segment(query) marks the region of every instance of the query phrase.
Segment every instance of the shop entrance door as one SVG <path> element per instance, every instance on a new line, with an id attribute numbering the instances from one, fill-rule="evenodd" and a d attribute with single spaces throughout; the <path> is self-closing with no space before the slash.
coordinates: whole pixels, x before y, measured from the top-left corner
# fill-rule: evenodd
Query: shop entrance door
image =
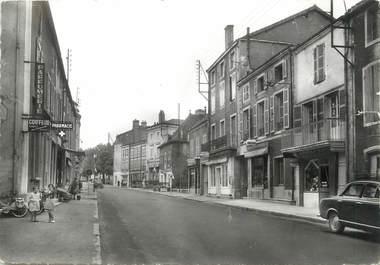
<path id="1" fill-rule="evenodd" d="M 221 180 L 222 176 L 222 168 L 221 166 L 217 166 L 215 169 L 215 173 L 216 189 L 216 194 L 221 194 L 221 184 L 222 178 Z"/>

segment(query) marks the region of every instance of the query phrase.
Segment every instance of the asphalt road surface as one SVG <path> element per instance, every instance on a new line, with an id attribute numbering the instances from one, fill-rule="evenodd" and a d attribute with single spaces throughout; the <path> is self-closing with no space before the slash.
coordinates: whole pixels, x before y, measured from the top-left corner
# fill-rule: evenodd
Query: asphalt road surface
<path id="1" fill-rule="evenodd" d="M 125 263 L 143 264 L 161 263 L 168 264 L 264 264 L 360 264 L 378 263 L 380 259 L 380 236 L 367 233 L 356 230 L 350 230 L 341 235 L 331 234 L 326 226 L 290 220 L 233 208 L 143 192 L 124 189 L 106 188 L 98 191 L 98 202 L 100 223 L 102 263 L 115 264 Z"/>

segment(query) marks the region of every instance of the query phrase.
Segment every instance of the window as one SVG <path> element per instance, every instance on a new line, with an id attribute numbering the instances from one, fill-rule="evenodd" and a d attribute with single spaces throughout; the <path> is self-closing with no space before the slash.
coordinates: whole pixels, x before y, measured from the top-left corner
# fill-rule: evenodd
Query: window
<path id="1" fill-rule="evenodd" d="M 277 93 L 274 98 L 274 114 L 275 126 L 275 130 L 278 131 L 282 130 L 284 127 L 283 119 L 284 117 L 284 107 L 283 92 L 279 92 L 281 93 Z"/>
<path id="2" fill-rule="evenodd" d="M 207 142 L 207 134 L 204 134 L 202 137 L 202 144 L 208 143 Z"/>
<path id="3" fill-rule="evenodd" d="M 225 73 L 225 66 L 224 61 L 222 61 L 219 66 L 219 77 L 222 78 L 224 77 Z"/>
<path id="4" fill-rule="evenodd" d="M 198 156 L 200 155 L 200 137 L 196 137 L 195 140 L 195 155 Z"/>
<path id="5" fill-rule="evenodd" d="M 364 184 L 356 183 L 354 184 L 352 184 L 344 191 L 343 196 L 349 196 L 356 197 L 360 197 L 362 191 L 364 186 Z"/>
<path id="6" fill-rule="evenodd" d="M 363 106 L 364 112 L 363 117 L 364 125 L 367 126 L 378 123 L 380 123 L 380 118 L 378 114 L 376 114 L 380 112 L 380 60 L 375 62 L 374 62 L 364 68 L 363 69 Z"/>
<path id="7" fill-rule="evenodd" d="M 370 177 L 375 178 L 379 178 L 380 176 L 380 155 L 373 155 L 371 156 L 370 157 Z"/>
<path id="8" fill-rule="evenodd" d="M 221 166 L 220 168 L 221 172 L 220 171 L 221 175 L 221 181 L 222 187 L 228 187 L 228 184 L 227 171 L 225 166 Z"/>
<path id="9" fill-rule="evenodd" d="M 320 83 L 321 82 L 325 80 L 325 70 L 324 66 L 325 62 L 325 44 L 320 44 L 313 50 L 314 64 L 314 84 Z"/>
<path id="10" fill-rule="evenodd" d="M 284 185 L 285 180 L 284 177 L 284 159 L 282 158 L 276 158 L 274 162 L 275 169 L 274 176 L 274 185 Z"/>
<path id="11" fill-rule="evenodd" d="M 264 101 L 262 101 L 257 104 L 257 137 L 264 136 L 265 131 L 264 130 L 264 125 L 265 127 L 264 120 Z"/>
<path id="12" fill-rule="evenodd" d="M 235 51 L 231 51 L 230 53 L 229 60 L 229 65 L 230 69 L 234 69 L 235 65 Z"/>
<path id="13" fill-rule="evenodd" d="M 243 139 L 244 141 L 249 139 L 250 137 L 250 109 L 249 107 L 244 110 L 243 111 Z"/>
<path id="14" fill-rule="evenodd" d="M 220 137 L 224 136 L 225 134 L 225 120 L 221 120 L 220 123 Z"/>
<path id="15" fill-rule="evenodd" d="M 252 162 L 251 179 L 252 187 L 260 185 L 264 185 L 264 187 L 266 187 L 267 181 L 267 157 L 265 156 L 259 156 L 261 157 L 256 157 L 252 158 Z"/>
<path id="16" fill-rule="evenodd" d="M 284 79 L 283 72 L 283 65 L 282 63 L 280 64 L 276 66 L 275 65 L 274 72 L 274 78 L 275 83 L 277 83 L 282 80 Z"/>
<path id="17" fill-rule="evenodd" d="M 235 73 L 231 75 L 230 74 L 229 81 L 230 97 L 230 101 L 233 101 L 236 97 L 236 75 Z"/>
<path id="18" fill-rule="evenodd" d="M 250 97 L 250 88 L 249 83 L 247 84 L 243 87 L 243 102 L 249 101 Z"/>
<path id="19" fill-rule="evenodd" d="M 220 108 L 223 108 L 225 104 L 225 83 L 224 81 L 220 83 L 219 90 L 219 96 Z"/>
<path id="20" fill-rule="evenodd" d="M 230 129 L 231 141 L 231 145 L 234 146 L 235 146 L 237 138 L 236 137 L 236 132 L 237 134 L 236 127 L 236 116 L 235 114 L 230 117 Z"/>
<path id="21" fill-rule="evenodd" d="M 262 76 L 257 79 L 257 92 L 260 92 L 264 90 L 265 88 L 265 79 L 263 74 Z"/>
<path id="22" fill-rule="evenodd" d="M 379 198 L 379 187 L 377 185 L 373 184 L 367 184 L 363 192 L 362 197 L 367 198 Z"/>
<path id="23" fill-rule="evenodd" d="M 210 84 L 213 85 L 215 84 L 216 79 L 216 75 L 215 70 L 212 70 L 210 73 Z"/>
<path id="24" fill-rule="evenodd" d="M 215 88 L 212 88 L 211 91 L 211 114 L 215 113 Z"/>
<path id="25" fill-rule="evenodd" d="M 377 42 L 380 41 L 380 12 L 378 3 L 377 2 L 377 6 L 373 6 L 367 10 L 366 14 L 365 15 L 365 29 L 366 39 L 365 37 L 366 46 L 372 45 L 372 44 Z"/>
<path id="26" fill-rule="evenodd" d="M 216 131 L 215 124 L 212 124 L 211 127 L 211 140 L 215 140 L 216 138 Z"/>
<path id="27" fill-rule="evenodd" d="M 215 187 L 216 182 L 215 179 L 215 167 L 212 167 L 211 170 L 210 183 L 210 187 Z"/>

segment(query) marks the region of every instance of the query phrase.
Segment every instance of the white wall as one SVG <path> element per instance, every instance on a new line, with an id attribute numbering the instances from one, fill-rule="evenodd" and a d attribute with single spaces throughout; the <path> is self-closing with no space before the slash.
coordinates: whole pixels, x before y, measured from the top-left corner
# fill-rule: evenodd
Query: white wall
<path id="1" fill-rule="evenodd" d="M 336 50 L 331 47 L 331 34 L 329 32 L 318 40 L 310 44 L 302 50 L 296 52 L 294 63 L 294 78 L 295 82 L 294 99 L 294 104 L 296 104 L 323 93 L 344 83 L 344 59 Z M 325 42 L 325 72 L 326 76 L 325 80 L 317 84 L 314 84 L 314 64 L 313 51 L 316 46 Z M 344 40 L 343 31 L 336 31 L 334 33 L 334 43 L 339 44 L 343 43 Z"/>

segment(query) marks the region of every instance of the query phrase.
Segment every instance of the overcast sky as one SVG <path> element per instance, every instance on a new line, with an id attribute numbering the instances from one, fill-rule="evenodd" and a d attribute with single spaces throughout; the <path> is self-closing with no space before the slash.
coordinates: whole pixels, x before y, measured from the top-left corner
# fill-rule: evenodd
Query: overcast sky
<path id="1" fill-rule="evenodd" d="M 145 120 L 150 124 L 158 120 L 158 110 L 164 110 L 167 119 L 177 118 L 177 102 L 181 108 L 180 116 L 183 120 L 191 110 L 205 107 L 208 103 L 197 93 L 195 63 L 198 58 L 206 69 L 224 50 L 224 27 L 228 24 L 233 24 L 235 39 L 245 34 L 247 26 L 253 31 L 307 8 L 315 4 L 325 11 L 329 11 L 330 0 L 168 0 L 51 0 L 51 7 L 62 54 L 64 60 L 68 49 L 72 49 L 72 70 L 70 74 L 70 85 L 72 94 L 76 99 L 76 91 L 79 86 L 80 110 L 82 116 L 81 137 L 81 145 L 83 149 L 107 142 L 107 133 L 111 133 L 112 137 L 131 128 L 133 119 Z M 343 14 L 344 10 L 343 0 L 334 0 L 335 12 L 337 16 Z M 360 0 L 346 0 L 347 9 Z"/>

